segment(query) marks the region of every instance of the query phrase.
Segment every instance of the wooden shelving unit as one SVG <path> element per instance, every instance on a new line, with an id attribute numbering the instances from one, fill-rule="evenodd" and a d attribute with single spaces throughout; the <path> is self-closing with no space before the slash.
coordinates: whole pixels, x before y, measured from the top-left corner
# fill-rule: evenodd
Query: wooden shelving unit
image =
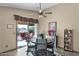
<path id="1" fill-rule="evenodd" d="M 71 51 L 73 50 L 73 31 L 68 29 L 65 29 L 64 32 L 64 50 Z"/>

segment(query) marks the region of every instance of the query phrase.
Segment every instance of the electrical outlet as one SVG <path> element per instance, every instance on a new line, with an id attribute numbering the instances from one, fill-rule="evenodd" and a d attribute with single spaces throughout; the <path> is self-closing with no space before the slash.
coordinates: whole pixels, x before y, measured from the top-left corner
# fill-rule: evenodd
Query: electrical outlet
<path id="1" fill-rule="evenodd" d="M 8 47 L 8 45 L 5 45 L 5 47 Z"/>

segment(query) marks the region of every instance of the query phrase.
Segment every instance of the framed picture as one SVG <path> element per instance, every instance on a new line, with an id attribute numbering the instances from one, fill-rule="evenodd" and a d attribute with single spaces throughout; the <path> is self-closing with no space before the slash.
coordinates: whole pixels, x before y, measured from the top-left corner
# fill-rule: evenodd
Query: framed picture
<path id="1" fill-rule="evenodd" d="M 49 30 L 53 30 L 56 31 L 57 29 L 57 22 L 49 22 Z"/>
<path id="2" fill-rule="evenodd" d="M 14 27 L 14 25 L 12 24 L 7 24 L 7 28 L 9 29 L 13 29 Z"/>

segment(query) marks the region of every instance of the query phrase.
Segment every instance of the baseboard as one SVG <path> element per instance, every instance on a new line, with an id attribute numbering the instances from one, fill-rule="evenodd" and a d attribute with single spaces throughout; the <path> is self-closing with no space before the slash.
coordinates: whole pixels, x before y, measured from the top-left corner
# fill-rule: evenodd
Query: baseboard
<path id="1" fill-rule="evenodd" d="M 79 53 L 79 51 L 78 51 L 72 50 L 74 51 L 68 51 L 70 52 Z M 62 47 L 58 46 L 58 48 L 65 49 Z"/>
<path id="2" fill-rule="evenodd" d="M 5 53 L 18 49 L 16 48 L 12 49 L 11 49 L 0 53 L 1 55 L 1 53 Z"/>
<path id="3" fill-rule="evenodd" d="M 0 54 L 2 53 L 6 53 L 11 51 L 21 48 L 26 46 L 21 46 L 23 47 L 19 47 L 12 49 L 2 52 Z"/>
<path id="4" fill-rule="evenodd" d="M 63 47 L 57 46 L 58 48 L 65 49 Z"/>
<path id="5" fill-rule="evenodd" d="M 78 53 L 79 55 L 79 51 L 77 51 L 73 50 L 74 53 Z"/>

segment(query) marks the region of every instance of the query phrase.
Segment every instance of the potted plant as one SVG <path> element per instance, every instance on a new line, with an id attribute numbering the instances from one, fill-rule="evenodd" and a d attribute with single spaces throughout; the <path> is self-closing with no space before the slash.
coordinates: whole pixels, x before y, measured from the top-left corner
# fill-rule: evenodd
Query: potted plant
<path id="1" fill-rule="evenodd" d="M 42 38 L 43 39 L 44 38 L 44 34 L 42 32 L 40 35 Z"/>

